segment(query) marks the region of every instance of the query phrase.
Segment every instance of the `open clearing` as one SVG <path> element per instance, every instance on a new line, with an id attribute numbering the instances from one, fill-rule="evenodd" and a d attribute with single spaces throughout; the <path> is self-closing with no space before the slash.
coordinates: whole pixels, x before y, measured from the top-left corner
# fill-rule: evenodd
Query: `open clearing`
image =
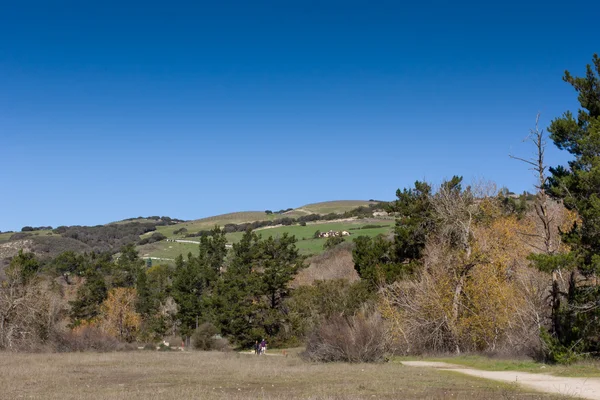
<path id="1" fill-rule="evenodd" d="M 139 352 L 121 353 L 14 354 L 0 352 L 0 398 L 7 399 L 163 399 L 339 399 L 555 399 L 565 398 L 541 393 L 524 391 L 513 384 L 506 384 L 435 369 L 405 367 L 396 363 L 376 364 L 313 364 L 304 362 L 296 357 L 263 357 L 234 353 L 178 352 Z"/>
<path id="2" fill-rule="evenodd" d="M 594 378 L 561 377 L 538 373 L 539 374 L 517 371 L 486 371 L 468 368 L 443 362 L 423 361 L 402 361 L 404 365 L 415 367 L 420 367 L 437 369 L 443 371 L 451 371 L 472 376 L 504 382 L 511 383 L 516 382 L 523 386 L 537 390 L 552 393 L 594 400 L 600 400 L 600 379 Z"/>

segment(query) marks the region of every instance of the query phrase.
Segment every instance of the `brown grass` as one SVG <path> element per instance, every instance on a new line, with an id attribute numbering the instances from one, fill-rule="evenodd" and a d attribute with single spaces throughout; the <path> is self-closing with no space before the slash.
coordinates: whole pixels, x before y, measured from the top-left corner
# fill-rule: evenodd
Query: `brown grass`
<path id="1" fill-rule="evenodd" d="M 413 399 L 547 399 L 558 398 L 547 395 L 520 391 L 513 385 L 505 385 L 441 371 L 412 368 L 393 363 L 381 364 L 317 364 L 305 363 L 296 357 L 260 356 L 231 353 L 191 352 L 174 352 L 170 353 L 140 351 L 123 353 L 16 354 L 0 353 L 0 399 L 30 398 L 35 399 L 168 399 L 245 399 L 249 398 L 272 399 L 372 399 L 376 398 Z"/>

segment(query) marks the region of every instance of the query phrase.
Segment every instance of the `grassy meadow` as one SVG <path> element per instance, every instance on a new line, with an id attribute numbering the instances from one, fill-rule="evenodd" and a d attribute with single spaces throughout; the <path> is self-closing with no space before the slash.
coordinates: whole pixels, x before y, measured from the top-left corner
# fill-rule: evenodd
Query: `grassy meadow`
<path id="1" fill-rule="evenodd" d="M 138 351 L 123 353 L 0 354 L 0 398 L 5 399 L 112 399 L 140 400 L 159 399 L 171 400 L 196 399 L 472 399 L 557 399 L 562 397 L 525 391 L 513 384 L 506 384 L 474 378 L 447 371 L 406 367 L 396 363 L 376 364 L 347 364 L 343 363 L 321 364 L 306 363 L 297 357 L 261 356 L 233 353 L 199 352 L 154 352 Z"/>
<path id="2" fill-rule="evenodd" d="M 263 228 L 255 230 L 255 232 L 265 238 L 270 236 L 275 237 L 280 236 L 286 232 L 291 235 L 295 235 L 298 241 L 296 244 L 301 254 L 305 255 L 314 254 L 319 254 L 323 252 L 323 246 L 327 239 L 323 238 L 314 239 L 313 237 L 316 230 L 323 232 L 331 230 L 337 231 L 346 230 L 350 232 L 351 236 L 345 238 L 350 241 L 355 237 L 363 235 L 371 237 L 389 233 L 395 223 L 391 220 L 370 220 L 366 222 L 363 220 L 353 220 L 351 221 L 313 223 L 302 226 L 298 225 L 282 226 L 271 228 Z M 174 259 L 180 254 L 186 255 L 190 252 L 195 255 L 198 253 L 198 245 L 193 243 L 182 243 L 162 241 L 138 247 L 141 257 L 154 257 Z M 244 233 L 242 232 L 236 232 L 225 235 L 229 243 L 238 243 Z M 381 225 L 383 227 L 363 229 L 358 229 L 368 225 Z M 177 237 L 186 240 L 198 241 L 200 238 L 189 238 Z M 181 226 L 184 224 L 177 224 L 176 226 Z"/>

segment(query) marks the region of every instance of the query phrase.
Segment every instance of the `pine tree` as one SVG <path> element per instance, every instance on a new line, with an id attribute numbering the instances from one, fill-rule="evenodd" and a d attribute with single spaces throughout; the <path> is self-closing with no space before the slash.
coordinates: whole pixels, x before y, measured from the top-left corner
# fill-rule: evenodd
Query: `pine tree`
<path id="1" fill-rule="evenodd" d="M 566 70 L 563 80 L 573 86 L 577 93 L 580 106 L 576 117 L 569 111 L 552 121 L 548 130 L 551 134 L 551 138 L 559 149 L 568 151 L 574 158 L 565 166 L 552 167 L 547 190 L 554 197 L 562 200 L 567 208 L 576 211 L 581 219 L 581 223 L 575 225 L 571 231 L 564 234 L 564 241 L 571 246 L 572 252 L 567 255 L 537 257 L 538 268 L 550 271 L 558 269 L 570 271 L 567 290 L 562 295 L 565 301 L 559 304 L 557 327 L 553 333 L 555 341 L 567 351 L 577 350 L 596 353 L 600 350 L 600 288 L 596 279 L 600 270 L 600 57 L 593 55 L 593 65 L 587 65 L 585 77 L 574 77 Z"/>

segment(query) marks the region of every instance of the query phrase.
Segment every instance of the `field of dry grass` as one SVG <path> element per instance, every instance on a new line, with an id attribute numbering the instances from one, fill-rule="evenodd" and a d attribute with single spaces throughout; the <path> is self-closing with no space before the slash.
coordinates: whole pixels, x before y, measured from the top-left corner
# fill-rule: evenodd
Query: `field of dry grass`
<path id="1" fill-rule="evenodd" d="M 516 386 L 468 377 L 450 372 L 405 367 L 396 363 L 378 364 L 313 364 L 305 362 L 296 357 L 260 356 L 232 353 L 175 352 L 169 353 L 141 351 L 126 353 L 19 354 L 0 353 L 0 399 L 146 399 L 314 399 L 503 399 L 557 399 L 558 397 L 518 390 Z"/>

